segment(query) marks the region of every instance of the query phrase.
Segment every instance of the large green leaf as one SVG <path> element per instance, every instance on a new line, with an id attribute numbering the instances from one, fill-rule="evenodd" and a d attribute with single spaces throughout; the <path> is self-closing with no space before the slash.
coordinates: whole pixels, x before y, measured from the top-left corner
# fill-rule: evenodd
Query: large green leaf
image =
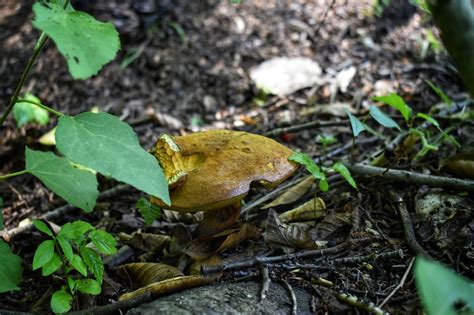
<path id="1" fill-rule="evenodd" d="M 93 169 L 101 173 L 131 185 L 170 204 L 167 181 L 156 159 L 140 146 L 137 135 L 133 131 L 131 127 L 114 116 L 106 113 L 97 113 L 85 112 L 74 117 L 66 116 L 60 117 L 56 133 L 57 148 L 68 158 L 77 163 Z"/>
<path id="2" fill-rule="evenodd" d="M 0 293 L 9 291 L 14 290 L 19 290 L 18 284 L 20 283 L 22 274 L 21 258 L 16 255 L 12 253 L 10 247 L 4 242 L 0 239 Z"/>
<path id="3" fill-rule="evenodd" d="M 55 43 L 59 50 L 66 58 L 71 75 L 77 79 L 84 79 L 93 76 L 101 69 L 103 65 L 115 58 L 116 54 L 120 47 L 120 43 L 118 33 L 111 23 L 103 23 L 96 20 L 91 16 L 83 12 L 63 9 L 61 4 L 56 2 L 43 2 L 34 4 L 33 9 L 36 15 L 33 25 L 37 28 L 45 32 Z"/>
<path id="4" fill-rule="evenodd" d="M 26 147 L 26 170 L 41 180 L 47 187 L 73 205 L 89 213 L 94 208 L 98 194 L 97 188 L 98 184 L 95 175 L 88 171 L 82 170 L 75 167 L 65 158 L 59 157 L 50 152 L 45 152 L 33 151 Z"/>
<path id="5" fill-rule="evenodd" d="M 474 310 L 474 283 L 458 275 L 436 262 L 427 260 L 421 257 L 417 257 L 415 265 L 415 274 L 418 291 L 428 314 L 450 315 L 461 314 L 455 310 L 454 304 L 465 305 L 469 310 L 464 314 L 471 314 Z"/>

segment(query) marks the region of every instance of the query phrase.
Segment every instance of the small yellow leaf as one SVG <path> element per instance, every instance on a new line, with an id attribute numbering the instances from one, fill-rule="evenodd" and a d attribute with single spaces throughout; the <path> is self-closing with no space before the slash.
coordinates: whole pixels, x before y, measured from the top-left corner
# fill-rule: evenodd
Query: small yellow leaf
<path id="1" fill-rule="evenodd" d="M 56 127 L 55 127 L 40 137 L 38 141 L 42 144 L 48 146 L 54 146 L 56 145 L 55 136 Z"/>
<path id="2" fill-rule="evenodd" d="M 314 182 L 314 176 L 308 176 L 300 182 L 286 191 L 270 203 L 262 207 L 261 209 L 266 209 L 278 206 L 292 203 L 296 201 L 300 198 L 310 189 Z"/>
<path id="3" fill-rule="evenodd" d="M 315 197 L 303 204 L 291 210 L 285 212 L 279 215 L 280 220 L 285 223 L 289 222 L 302 221 L 309 221 L 322 218 L 327 214 L 325 210 L 326 206 L 324 201 L 320 198 Z"/>

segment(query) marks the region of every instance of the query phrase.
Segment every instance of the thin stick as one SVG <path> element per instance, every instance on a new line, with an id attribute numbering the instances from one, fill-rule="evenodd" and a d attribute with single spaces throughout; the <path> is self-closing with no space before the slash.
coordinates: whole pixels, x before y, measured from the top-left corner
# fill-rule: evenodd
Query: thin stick
<path id="1" fill-rule="evenodd" d="M 295 293 L 292 287 L 287 281 L 282 279 L 281 282 L 284 284 L 288 291 L 289 292 L 292 303 L 292 310 L 291 314 L 294 315 L 298 314 L 297 313 L 297 301 Z"/>
<path id="2" fill-rule="evenodd" d="M 271 280 L 269 276 L 269 270 L 267 266 L 261 266 L 262 283 L 262 287 L 260 293 L 260 301 L 262 301 L 265 299 L 270 287 Z"/>
<path id="3" fill-rule="evenodd" d="M 410 262 L 400 282 L 394 289 L 384 300 L 378 307 L 381 308 L 385 305 L 396 292 L 401 288 L 402 288 L 411 270 L 415 260 L 415 258 L 413 257 Z"/>
<path id="4" fill-rule="evenodd" d="M 341 126 L 348 126 L 349 122 L 348 120 L 344 120 L 340 121 L 315 121 L 298 125 L 294 125 L 289 127 L 279 128 L 264 133 L 264 136 L 277 136 L 285 133 L 296 132 L 309 129 L 318 128 L 328 127 Z"/>
<path id="5" fill-rule="evenodd" d="M 25 103 L 29 103 L 37 106 L 47 111 L 48 111 L 57 116 L 60 117 L 64 116 L 64 114 L 58 111 L 57 111 L 50 107 L 45 105 L 38 102 L 33 101 L 25 99 L 17 99 L 15 103 L 21 103 L 21 102 Z"/>
<path id="6" fill-rule="evenodd" d="M 419 173 L 402 170 L 396 170 L 364 165 L 351 165 L 345 164 L 352 173 L 362 175 L 376 176 L 395 181 L 409 183 L 419 185 L 426 185 L 432 187 L 438 187 L 452 189 L 462 191 L 474 192 L 474 181 L 470 180 L 465 180 L 454 178 L 444 177 L 431 175 L 427 175 Z"/>
<path id="7" fill-rule="evenodd" d="M 75 206 L 68 204 L 57 208 L 39 217 L 39 219 L 43 219 L 51 221 L 63 216 L 68 213 L 72 212 L 73 210 L 77 209 Z M 8 231 L 0 232 L 0 237 L 4 238 L 7 241 L 19 234 L 29 231 L 31 231 L 33 227 L 33 223 L 29 223 L 22 226 L 19 226 Z M 103 192 L 98 196 L 98 200 L 103 200 L 112 197 L 127 190 L 131 187 L 127 185 L 119 185 Z"/>

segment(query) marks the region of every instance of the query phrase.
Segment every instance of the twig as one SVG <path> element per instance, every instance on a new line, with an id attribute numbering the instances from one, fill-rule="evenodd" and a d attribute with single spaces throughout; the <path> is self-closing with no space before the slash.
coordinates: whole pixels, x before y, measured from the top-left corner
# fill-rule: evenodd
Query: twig
<path id="1" fill-rule="evenodd" d="M 295 293 L 292 287 L 286 280 L 282 279 L 281 282 L 284 284 L 288 291 L 289 292 L 292 303 L 292 310 L 291 314 L 294 315 L 298 314 L 297 313 L 297 301 Z"/>
<path id="2" fill-rule="evenodd" d="M 258 264 L 266 264 L 296 259 L 312 257 L 314 258 L 321 257 L 328 255 L 333 255 L 338 253 L 348 248 L 350 244 L 359 243 L 369 243 L 375 240 L 377 240 L 380 238 L 363 238 L 359 239 L 353 239 L 335 246 L 327 248 L 321 249 L 304 251 L 288 254 L 277 256 L 265 257 L 267 256 L 260 256 L 250 259 L 239 262 L 231 263 L 218 266 L 203 267 L 203 274 L 210 274 L 218 272 L 238 269 L 249 268 L 254 266 Z"/>
<path id="3" fill-rule="evenodd" d="M 337 297 L 338 300 L 343 303 L 357 308 L 369 313 L 380 314 L 380 315 L 384 314 L 388 314 L 378 307 L 373 303 L 372 302 L 368 303 L 368 304 L 361 301 L 356 297 L 351 295 L 345 294 L 339 294 Z"/>
<path id="4" fill-rule="evenodd" d="M 262 282 L 262 287 L 260 293 L 260 301 L 262 301 L 265 299 L 270 287 L 271 280 L 269 276 L 269 270 L 267 266 L 263 266 L 262 264 L 261 268 Z"/>
<path id="5" fill-rule="evenodd" d="M 102 306 L 98 306 L 87 309 L 69 313 L 67 314 L 74 315 L 102 315 L 117 314 L 121 314 L 132 308 L 144 303 L 149 302 L 153 300 L 153 296 L 151 292 L 146 292 L 133 299 L 121 301 L 115 303 Z"/>
<path id="6" fill-rule="evenodd" d="M 421 246 L 417 241 L 410 216 L 410 215 L 406 207 L 406 205 L 401 196 L 391 191 L 391 196 L 395 205 L 397 209 L 400 214 L 405 233 L 406 241 L 409 247 L 417 254 L 422 255 L 427 258 L 432 259 L 432 258 Z"/>
<path id="7" fill-rule="evenodd" d="M 66 204 L 51 211 L 39 217 L 38 219 L 44 219 L 50 221 L 60 218 L 78 208 L 70 204 Z M 29 231 L 33 228 L 33 223 L 29 223 L 22 226 L 19 226 L 8 231 L 0 232 L 0 236 L 7 241 L 12 238 L 19 234 Z M 107 199 L 125 191 L 131 188 L 127 185 L 119 185 L 103 192 L 98 196 L 98 200 L 102 200 Z"/>
<path id="8" fill-rule="evenodd" d="M 410 262 L 400 282 L 392 291 L 384 300 L 379 306 L 380 308 L 384 306 L 397 291 L 401 288 L 402 288 L 412 268 L 415 258 L 413 257 Z"/>
<path id="9" fill-rule="evenodd" d="M 317 36 L 327 17 L 329 12 L 330 12 L 335 4 L 336 0 L 332 0 L 331 4 L 329 5 L 327 9 L 324 13 L 322 18 L 319 22 L 319 23 L 314 32 L 314 35 Z"/>
<path id="10" fill-rule="evenodd" d="M 352 173 L 361 175 L 378 176 L 390 180 L 408 183 L 420 185 L 427 185 L 433 187 L 438 187 L 470 192 L 474 192 L 474 181 L 470 180 L 465 180 L 454 178 L 445 177 L 430 175 L 407 171 L 390 169 L 358 164 L 359 165 L 346 165 Z"/>
<path id="11" fill-rule="evenodd" d="M 347 120 L 343 120 L 341 121 L 315 121 L 298 125 L 294 125 L 289 127 L 279 128 L 264 133 L 264 136 L 268 136 L 269 137 L 273 136 L 277 136 L 285 133 L 296 132 L 309 129 L 318 128 L 328 127 L 341 126 L 349 126 L 349 121 Z"/>

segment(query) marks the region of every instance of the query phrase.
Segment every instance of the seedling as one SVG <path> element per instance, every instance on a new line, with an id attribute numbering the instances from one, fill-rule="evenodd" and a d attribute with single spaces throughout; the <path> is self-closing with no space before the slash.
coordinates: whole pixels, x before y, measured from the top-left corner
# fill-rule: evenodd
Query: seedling
<path id="1" fill-rule="evenodd" d="M 41 268 L 43 276 L 48 276 L 56 272 L 57 277 L 62 279 L 64 283 L 60 290 L 54 292 L 51 299 L 51 309 L 56 313 L 63 313 L 71 310 L 71 304 L 75 296 L 78 291 L 85 294 L 97 295 L 101 293 L 101 286 L 103 278 L 104 267 L 102 259 L 100 254 L 110 255 L 116 252 L 116 242 L 112 235 L 104 231 L 95 229 L 92 225 L 83 221 L 76 221 L 65 224 L 60 230 L 57 235 L 49 228 L 47 224 L 39 220 L 34 220 L 33 223 L 37 229 L 51 238 L 42 242 L 38 247 L 34 255 L 33 264 L 33 270 Z M 95 279 L 90 278 L 92 275 Z"/>

